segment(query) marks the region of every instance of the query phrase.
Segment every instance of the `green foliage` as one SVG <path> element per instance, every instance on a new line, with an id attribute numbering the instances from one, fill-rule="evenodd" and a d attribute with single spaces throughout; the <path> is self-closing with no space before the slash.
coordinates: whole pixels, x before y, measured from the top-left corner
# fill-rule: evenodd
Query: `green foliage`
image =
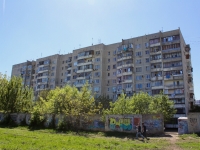
<path id="1" fill-rule="evenodd" d="M 105 95 L 100 95 L 99 97 L 95 98 L 95 104 L 98 109 L 99 107 L 99 112 L 100 114 L 104 111 L 102 110 L 110 109 L 110 102 L 112 102 L 112 99 L 107 98 L 107 96 Z"/>
<path id="2" fill-rule="evenodd" d="M 59 120 L 58 124 L 56 129 L 59 131 L 67 131 L 68 129 L 68 123 L 65 117 L 63 117 L 63 118 Z"/>
<path id="3" fill-rule="evenodd" d="M 122 93 L 115 102 L 111 102 L 110 105 L 110 109 L 107 109 L 103 111 L 103 119 L 105 119 L 105 115 L 112 114 L 122 114 L 120 115 L 129 114 L 159 114 L 163 114 L 165 121 L 167 121 L 170 117 L 171 119 L 176 112 L 176 111 L 173 106 L 174 105 L 172 101 L 169 100 L 168 96 L 165 95 L 161 93 L 161 94 L 154 96 L 150 96 L 149 94 L 142 92 L 135 94 L 132 97 L 128 98 L 127 98 L 125 94 Z"/>
<path id="4" fill-rule="evenodd" d="M 22 82 L 22 78 L 18 77 L 15 77 L 15 76 L 9 79 L 7 79 L 9 78 L 5 75 L 0 74 L 0 110 L 4 112 L 5 113 L 13 113 L 24 112 L 28 112 L 30 111 L 32 107 L 33 91 L 31 88 L 25 87 L 23 86 Z"/>

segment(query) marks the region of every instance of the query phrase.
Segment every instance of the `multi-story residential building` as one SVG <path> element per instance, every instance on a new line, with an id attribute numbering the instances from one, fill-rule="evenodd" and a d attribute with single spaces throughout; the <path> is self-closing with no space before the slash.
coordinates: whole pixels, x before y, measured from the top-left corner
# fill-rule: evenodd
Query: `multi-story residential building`
<path id="1" fill-rule="evenodd" d="M 55 55 L 38 59 L 32 62 L 31 75 L 27 75 L 28 62 L 16 65 L 14 65 L 12 75 L 22 75 L 23 68 L 26 68 L 26 72 L 23 72 L 23 77 L 27 76 L 31 78 L 31 81 L 24 78 L 24 85 L 31 85 L 34 89 L 36 96 L 40 90 L 49 89 L 53 89 L 57 86 L 61 87 L 68 83 L 75 86 L 79 89 L 87 82 L 91 85 L 91 89 L 97 98 L 99 95 L 105 95 L 114 100 L 123 92 L 128 96 L 131 96 L 135 93 L 142 91 L 146 92 L 151 95 L 155 95 L 161 92 L 169 96 L 170 100 L 174 101 L 175 105 L 173 106 L 178 110 L 174 117 L 176 118 L 187 115 L 194 101 L 194 97 L 193 78 L 192 74 L 193 70 L 191 60 L 190 45 L 186 44 L 181 33 L 180 29 L 166 32 L 160 32 L 124 40 L 120 42 L 108 45 L 100 44 L 74 50 L 72 53 L 64 55 Z"/>

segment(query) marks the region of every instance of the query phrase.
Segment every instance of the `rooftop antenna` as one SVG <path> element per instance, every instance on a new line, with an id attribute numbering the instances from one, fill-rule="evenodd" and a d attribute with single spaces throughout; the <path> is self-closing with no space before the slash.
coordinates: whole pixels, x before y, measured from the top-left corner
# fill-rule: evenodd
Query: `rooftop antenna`
<path id="1" fill-rule="evenodd" d="M 92 46 L 93 44 L 93 37 L 92 39 Z"/>

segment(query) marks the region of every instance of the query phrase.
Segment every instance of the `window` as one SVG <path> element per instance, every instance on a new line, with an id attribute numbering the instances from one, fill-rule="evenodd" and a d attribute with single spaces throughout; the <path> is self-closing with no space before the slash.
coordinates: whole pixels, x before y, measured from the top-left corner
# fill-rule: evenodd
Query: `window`
<path id="1" fill-rule="evenodd" d="M 146 58 L 146 63 L 150 62 L 150 58 Z"/>
<path id="2" fill-rule="evenodd" d="M 136 44 L 135 48 L 138 49 L 142 46 L 140 44 Z"/>
<path id="3" fill-rule="evenodd" d="M 51 73 L 51 76 L 54 76 L 54 73 Z"/>
<path id="4" fill-rule="evenodd" d="M 116 61 L 116 57 L 112 59 L 114 60 L 112 61 Z"/>
<path id="5" fill-rule="evenodd" d="M 142 72 L 142 67 L 137 67 L 136 70 L 136 72 Z"/>
<path id="6" fill-rule="evenodd" d="M 150 66 L 146 66 L 146 71 L 149 71 L 150 70 Z"/>
<path id="7" fill-rule="evenodd" d="M 113 80 L 113 83 L 116 83 L 116 80 Z"/>
<path id="8" fill-rule="evenodd" d="M 98 87 L 94 87 L 94 91 L 97 92 L 99 92 L 100 88 Z"/>
<path id="9" fill-rule="evenodd" d="M 61 63 L 64 64 L 64 61 Z"/>
<path id="10" fill-rule="evenodd" d="M 77 62 L 74 62 L 74 66 L 77 66 Z"/>
<path id="11" fill-rule="evenodd" d="M 146 87 L 146 88 L 150 88 L 151 87 L 149 82 L 148 84 L 147 82 Z"/>
<path id="12" fill-rule="evenodd" d="M 100 51 L 96 51 L 96 55 L 99 55 L 100 53 Z"/>
<path id="13" fill-rule="evenodd" d="M 143 76 L 142 75 L 138 75 L 137 77 L 136 75 L 136 80 L 142 80 Z"/>
<path id="14" fill-rule="evenodd" d="M 150 53 L 149 50 L 146 50 L 145 53 L 148 54 Z"/>
<path id="15" fill-rule="evenodd" d="M 109 88 L 106 90 L 109 91 Z"/>
<path id="16" fill-rule="evenodd" d="M 55 79 L 51 79 L 50 81 L 51 83 L 55 81 Z"/>
<path id="17" fill-rule="evenodd" d="M 55 70 L 55 66 L 54 67 L 53 65 L 52 70 Z"/>
<path id="18" fill-rule="evenodd" d="M 146 77 L 146 79 L 150 79 L 150 74 L 147 74 Z"/>
<path id="19" fill-rule="evenodd" d="M 110 69 L 110 65 L 108 65 L 107 69 L 109 72 Z"/>
<path id="20" fill-rule="evenodd" d="M 134 53 L 137 55 L 135 56 L 142 56 L 142 52 L 141 51 L 139 52 Z"/>
<path id="21" fill-rule="evenodd" d="M 95 74 L 93 74 L 97 77 L 100 77 L 100 72 L 95 72 Z"/>
<path id="22" fill-rule="evenodd" d="M 139 60 L 136 60 L 136 64 L 141 64 L 142 60 L 141 62 L 141 59 L 137 59 Z"/>
<path id="23" fill-rule="evenodd" d="M 63 73 L 61 73 L 61 76 L 63 76 Z"/>
<path id="24" fill-rule="evenodd" d="M 116 55 L 116 49 L 113 53 L 113 55 Z"/>
<path id="25" fill-rule="evenodd" d="M 113 65 L 113 69 L 116 69 L 116 65 Z"/>
<path id="26" fill-rule="evenodd" d="M 108 76 L 110 76 L 110 73 L 108 73 Z"/>
<path id="27" fill-rule="evenodd" d="M 78 77 L 75 75 L 74 74 L 73 79 L 76 79 Z"/>
<path id="28" fill-rule="evenodd" d="M 136 89 L 138 89 L 142 88 L 142 84 L 140 83 L 141 84 L 136 84 Z"/>
<path id="29" fill-rule="evenodd" d="M 60 81 L 62 84 L 62 79 Z"/>
<path id="30" fill-rule="evenodd" d="M 98 84 L 100 80 L 99 79 L 95 79 L 94 82 L 96 84 Z"/>
<path id="31" fill-rule="evenodd" d="M 113 72 L 113 76 L 116 76 L 116 72 Z"/>
<path id="32" fill-rule="evenodd" d="M 95 69 L 100 69 L 100 65 L 95 65 Z"/>
<path id="33" fill-rule="evenodd" d="M 63 66 L 62 69 L 63 71 Z"/>
<path id="34" fill-rule="evenodd" d="M 108 52 L 108 55 L 110 55 L 110 52 Z"/>
<path id="35" fill-rule="evenodd" d="M 110 59 L 108 59 L 108 62 L 110 62 Z"/>
<path id="36" fill-rule="evenodd" d="M 95 58 L 95 62 L 99 62 L 100 60 L 100 58 Z"/>
<path id="37" fill-rule="evenodd" d="M 145 43 L 145 47 L 148 47 L 149 45 L 149 43 Z"/>
<path id="38" fill-rule="evenodd" d="M 74 60 L 78 58 L 78 56 L 74 56 Z"/>

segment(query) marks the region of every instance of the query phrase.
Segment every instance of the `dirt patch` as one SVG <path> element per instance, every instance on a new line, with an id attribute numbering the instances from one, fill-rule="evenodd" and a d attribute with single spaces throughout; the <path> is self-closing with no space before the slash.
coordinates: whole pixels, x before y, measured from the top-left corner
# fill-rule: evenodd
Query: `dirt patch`
<path id="1" fill-rule="evenodd" d="M 165 132 L 165 136 L 162 138 L 164 138 L 169 141 L 170 141 L 170 144 L 167 148 L 166 146 L 166 150 L 182 150 L 176 143 L 178 139 L 179 139 L 178 134 L 177 132 Z"/>

